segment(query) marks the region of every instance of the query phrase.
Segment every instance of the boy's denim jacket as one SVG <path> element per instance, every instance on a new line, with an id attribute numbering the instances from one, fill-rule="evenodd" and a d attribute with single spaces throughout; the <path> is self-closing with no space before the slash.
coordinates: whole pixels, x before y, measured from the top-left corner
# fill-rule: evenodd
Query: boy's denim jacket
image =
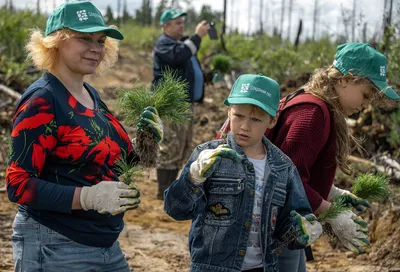
<path id="1" fill-rule="evenodd" d="M 168 215 L 177 220 L 193 220 L 189 236 L 189 247 L 191 258 L 191 272 L 205 271 L 236 272 L 241 270 L 247 246 L 252 219 L 254 197 L 255 193 L 255 169 L 241 148 L 236 142 L 233 136 L 229 133 L 226 140 L 217 140 L 205 143 L 196 147 L 178 179 L 165 192 L 165 198 L 164 209 Z M 304 190 L 303 185 L 296 168 L 288 157 L 265 137 L 262 139 L 267 151 L 267 159 L 270 170 L 269 175 L 264 176 L 264 185 L 260 223 L 260 243 L 263 256 L 264 272 L 278 271 L 277 254 L 272 252 L 278 245 L 278 241 L 292 225 L 290 217 L 290 211 L 295 210 L 303 216 L 312 212 Z M 218 145 L 226 143 L 242 157 L 241 163 L 236 163 L 231 160 L 222 158 L 213 174 L 203 184 L 197 185 L 191 182 L 189 177 L 191 163 L 197 159 L 201 151 L 207 149 L 215 149 Z"/>

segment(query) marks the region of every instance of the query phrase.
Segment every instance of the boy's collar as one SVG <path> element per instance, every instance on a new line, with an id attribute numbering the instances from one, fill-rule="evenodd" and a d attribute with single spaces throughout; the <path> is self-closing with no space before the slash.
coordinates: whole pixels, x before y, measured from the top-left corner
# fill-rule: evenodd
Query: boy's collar
<path id="1" fill-rule="evenodd" d="M 267 138 L 267 137 L 263 136 L 262 140 L 263 144 L 266 148 L 267 152 L 267 158 L 269 165 L 270 163 L 271 168 L 273 167 L 277 170 L 281 168 L 287 167 L 287 165 L 291 163 L 291 160 Z M 243 157 L 247 155 L 245 153 L 243 150 L 237 143 L 234 137 L 230 131 L 227 135 L 226 140 L 227 144 L 241 156 Z"/>

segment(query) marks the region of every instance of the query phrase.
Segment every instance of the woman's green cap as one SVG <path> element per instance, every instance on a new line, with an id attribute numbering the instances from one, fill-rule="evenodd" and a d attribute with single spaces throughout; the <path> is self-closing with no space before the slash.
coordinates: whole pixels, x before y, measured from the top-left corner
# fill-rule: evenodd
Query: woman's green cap
<path id="1" fill-rule="evenodd" d="M 235 82 L 228 97 L 223 103 L 228 106 L 232 104 L 250 104 L 256 106 L 260 108 L 269 114 L 273 117 L 275 117 L 277 113 L 280 99 L 280 88 L 277 82 L 274 80 L 261 74 L 244 74 L 239 77 Z"/>
<path id="2" fill-rule="evenodd" d="M 47 20 L 45 36 L 47 36 L 56 31 L 66 28 L 79 32 L 86 33 L 94 33 L 104 31 L 107 36 L 120 40 L 124 38 L 121 32 L 115 29 L 107 27 L 105 24 L 104 19 L 100 11 L 90 2 L 65 2 L 54 10 L 50 15 Z"/>
<path id="3" fill-rule="evenodd" d="M 399 100 L 400 96 L 390 87 L 386 81 L 387 65 L 386 57 L 381 53 L 369 45 L 370 44 L 353 42 L 351 43 L 346 43 L 338 46 L 337 49 L 336 58 L 333 64 L 339 71 L 345 75 L 351 74 L 366 78 L 370 80 L 378 90 L 382 91 L 388 98 L 395 100 Z"/>

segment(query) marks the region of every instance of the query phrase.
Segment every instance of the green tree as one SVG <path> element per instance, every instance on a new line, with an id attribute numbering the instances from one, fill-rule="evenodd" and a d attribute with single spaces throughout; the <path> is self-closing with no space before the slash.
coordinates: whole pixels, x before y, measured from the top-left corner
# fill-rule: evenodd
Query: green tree
<path id="1" fill-rule="evenodd" d="M 201 8 L 200 15 L 199 13 L 198 19 L 201 20 L 205 20 L 209 22 L 220 22 L 221 20 L 222 15 L 221 12 L 213 12 L 210 5 L 203 5 Z"/>
<path id="2" fill-rule="evenodd" d="M 125 23 L 131 19 L 132 19 L 132 18 L 128 12 L 127 8 L 127 4 L 125 0 L 124 3 L 122 17 L 122 22 Z"/>
<path id="3" fill-rule="evenodd" d="M 110 6 L 108 4 L 106 11 L 105 19 L 106 23 L 107 24 L 109 25 L 116 24 L 116 20 L 114 18 L 112 10 Z"/>
<path id="4" fill-rule="evenodd" d="M 160 23 L 159 20 L 162 14 L 167 8 L 167 0 L 162 0 L 158 3 L 160 4 L 157 6 L 154 20 L 154 24 L 155 26 L 159 26 Z"/>
<path id="5" fill-rule="evenodd" d="M 150 0 L 143 0 L 142 3 L 142 5 L 140 9 L 136 10 L 136 14 L 135 19 L 136 23 L 141 25 L 143 26 L 147 26 L 151 25 L 152 21 L 152 10 L 150 4 Z"/>

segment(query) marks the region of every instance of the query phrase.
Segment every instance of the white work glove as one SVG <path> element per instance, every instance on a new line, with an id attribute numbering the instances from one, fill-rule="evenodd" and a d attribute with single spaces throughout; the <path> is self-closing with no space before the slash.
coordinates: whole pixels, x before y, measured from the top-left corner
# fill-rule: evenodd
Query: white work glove
<path id="1" fill-rule="evenodd" d="M 351 193 L 350 191 L 341 189 L 336 187 L 337 186 L 332 185 L 328 198 L 328 202 L 332 202 L 339 197 L 343 199 L 345 204 L 349 206 L 355 207 L 357 210 L 361 212 L 365 210 L 365 208 L 370 208 L 370 204 L 364 199 L 362 199 Z"/>
<path id="2" fill-rule="evenodd" d="M 191 181 L 198 184 L 202 183 L 215 171 L 215 167 L 222 158 L 227 158 L 232 160 L 236 162 L 240 162 L 241 158 L 237 152 L 232 149 L 226 144 L 220 145 L 215 149 L 206 149 L 202 151 L 197 159 L 191 164 L 190 169 L 190 173 Z"/>
<path id="3" fill-rule="evenodd" d="M 315 242 L 321 235 L 323 231 L 322 226 L 318 221 L 314 214 L 308 214 L 303 217 L 300 214 L 293 210 L 290 214 L 295 225 L 296 233 L 297 231 L 296 242 L 304 246 L 308 246 Z"/>
<path id="4" fill-rule="evenodd" d="M 368 228 L 368 224 L 359 216 L 348 210 L 340 213 L 339 215 L 332 219 L 325 220 L 331 225 L 333 231 L 338 238 L 346 248 L 355 253 L 362 253 L 364 252 L 362 248 L 371 245 L 367 239 Z"/>
<path id="5" fill-rule="evenodd" d="M 82 188 L 80 196 L 80 202 L 82 207 L 85 211 L 90 210 L 95 210 L 102 214 L 107 213 L 114 215 L 124 212 L 128 210 L 137 208 L 140 201 L 139 197 L 141 193 L 135 188 L 131 187 L 127 185 L 122 182 L 108 181 L 102 181 L 95 185 L 90 187 L 86 186 Z"/>

